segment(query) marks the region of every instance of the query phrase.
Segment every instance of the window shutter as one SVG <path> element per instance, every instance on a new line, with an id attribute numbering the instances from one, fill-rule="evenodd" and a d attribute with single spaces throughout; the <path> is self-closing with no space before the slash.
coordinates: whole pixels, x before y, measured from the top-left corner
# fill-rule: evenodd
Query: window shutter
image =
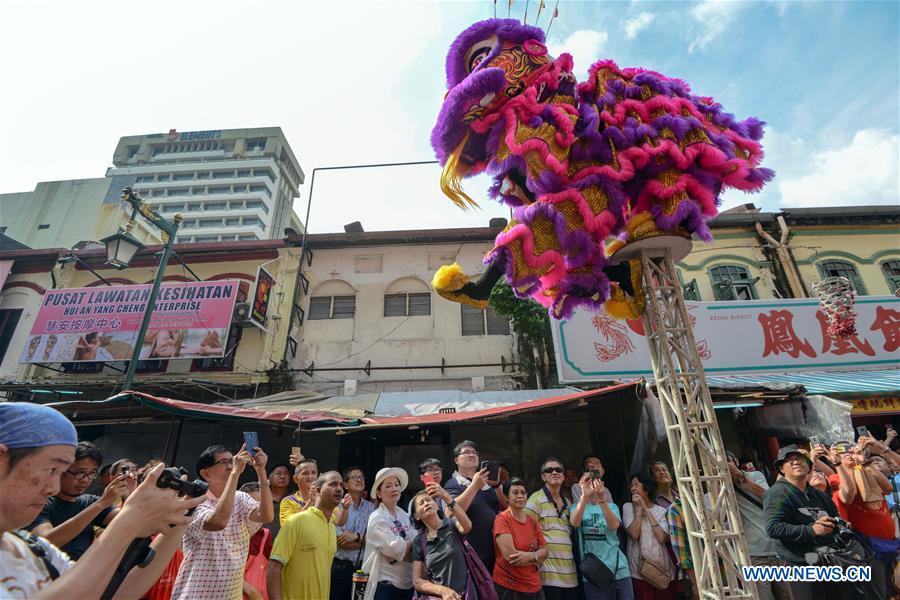
<path id="1" fill-rule="evenodd" d="M 485 331 L 484 320 L 484 311 L 461 303 L 462 336 L 477 335 L 484 335 Z"/>
<path id="2" fill-rule="evenodd" d="M 322 296 L 318 297 L 311 297 L 308 317 L 310 320 L 325 319 L 329 319 L 331 316 L 331 296 Z"/>
<path id="3" fill-rule="evenodd" d="M 353 319 L 355 314 L 355 296 L 333 296 L 333 314 L 332 318 L 337 319 Z"/>
<path id="4" fill-rule="evenodd" d="M 386 294 L 384 297 L 384 316 L 387 317 L 406 316 L 406 294 Z"/>
<path id="5" fill-rule="evenodd" d="M 409 316 L 423 316 L 431 314 L 431 293 L 409 293 Z"/>
<path id="6" fill-rule="evenodd" d="M 495 312 L 493 306 L 489 305 L 486 310 L 487 332 L 488 335 L 509 335 L 510 331 L 509 326 L 509 319 Z"/>
<path id="7" fill-rule="evenodd" d="M 701 299 L 696 279 L 694 279 L 683 286 L 683 293 L 685 300 L 692 301 L 700 301 Z"/>

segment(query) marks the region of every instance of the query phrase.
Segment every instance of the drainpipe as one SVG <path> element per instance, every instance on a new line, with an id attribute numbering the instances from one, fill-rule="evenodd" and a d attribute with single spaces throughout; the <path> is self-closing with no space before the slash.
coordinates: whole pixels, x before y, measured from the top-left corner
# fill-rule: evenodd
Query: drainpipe
<path id="1" fill-rule="evenodd" d="M 763 238 L 774 249 L 786 281 L 790 290 L 792 297 L 797 298 L 807 297 L 807 293 L 804 286 L 798 270 L 789 251 L 786 243 L 789 235 L 789 230 L 783 218 L 784 217 L 778 216 L 778 223 L 781 230 L 780 240 L 776 240 L 768 233 L 763 228 L 759 221 L 755 221 L 755 228 L 759 236 Z"/>

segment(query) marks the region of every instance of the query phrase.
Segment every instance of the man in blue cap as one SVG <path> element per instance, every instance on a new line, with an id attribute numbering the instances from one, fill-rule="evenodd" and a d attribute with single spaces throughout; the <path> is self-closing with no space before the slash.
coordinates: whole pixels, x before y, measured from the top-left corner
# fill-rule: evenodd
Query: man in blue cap
<path id="1" fill-rule="evenodd" d="M 152 470 L 111 523 L 100 540 L 76 563 L 50 542 L 22 531 L 38 515 L 49 498 L 60 490 L 60 474 L 73 463 L 77 442 L 76 428 L 60 413 L 49 407 L 27 403 L 0 402 L 0 597 L 51 598 L 99 598 L 108 584 L 125 551 L 134 539 L 161 533 L 153 543 L 156 556 L 146 568 L 132 570 L 121 585 L 117 597 L 139 598 L 158 579 L 180 542 L 184 528 L 192 519 L 185 513 L 205 499 L 178 497 L 175 491 L 155 486 L 164 465 Z"/>

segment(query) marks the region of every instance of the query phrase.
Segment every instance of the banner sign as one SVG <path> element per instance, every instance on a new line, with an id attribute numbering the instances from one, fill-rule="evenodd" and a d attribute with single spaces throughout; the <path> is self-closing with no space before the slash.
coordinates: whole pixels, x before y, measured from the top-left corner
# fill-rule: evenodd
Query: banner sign
<path id="1" fill-rule="evenodd" d="M 258 267 L 255 290 L 251 310 L 251 319 L 261 327 L 265 329 L 271 292 L 275 282 L 274 278 L 262 267 Z"/>
<path id="2" fill-rule="evenodd" d="M 900 298 L 892 296 L 862 296 L 855 304 L 857 335 L 842 340 L 828 336 L 826 319 L 817 299 L 799 299 L 687 303 L 699 352 L 706 371 L 711 374 L 726 375 L 885 368 L 900 367 Z M 602 311 L 596 312 L 577 310 L 570 320 L 551 322 L 560 382 L 584 382 L 653 377 L 642 320 L 615 320 Z"/>
<path id="3" fill-rule="evenodd" d="M 142 285 L 59 289 L 46 292 L 18 363 L 88 362 L 129 360 L 132 356 L 137 335 L 147 305 L 152 285 Z M 166 283 L 161 286 L 144 343 L 140 351 L 140 360 L 158 360 L 223 357 L 239 285 L 238 281 L 223 281 Z"/>

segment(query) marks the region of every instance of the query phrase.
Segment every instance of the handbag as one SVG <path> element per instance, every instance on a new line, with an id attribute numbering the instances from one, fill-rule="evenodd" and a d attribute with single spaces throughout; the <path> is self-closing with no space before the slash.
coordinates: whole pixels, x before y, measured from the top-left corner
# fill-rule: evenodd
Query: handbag
<path id="1" fill-rule="evenodd" d="M 615 575 L 619 567 L 620 553 L 617 548 L 616 555 L 616 565 L 613 571 L 600 559 L 594 554 L 590 552 L 585 552 L 583 557 L 579 563 L 579 569 L 582 574 L 589 582 L 603 592 L 610 587 L 615 581 Z M 578 527 L 578 533 L 581 543 L 575 546 L 579 548 L 584 545 L 584 541 L 582 528 Z"/>
<path id="2" fill-rule="evenodd" d="M 260 592 L 264 600 L 268 600 L 266 588 L 266 574 L 269 560 L 265 555 L 265 547 L 272 532 L 263 527 L 263 534 L 260 546 L 260 551 L 255 555 L 249 557 L 245 567 L 244 580 Z M 248 598 L 246 594 L 242 597 Z"/>
<path id="3" fill-rule="evenodd" d="M 644 526 L 641 531 L 640 544 L 640 560 L 638 564 L 638 575 L 657 589 L 663 590 L 667 588 L 672 580 L 671 569 L 671 560 L 665 552 L 661 543 L 656 540 L 648 527 Z"/>
<path id="4" fill-rule="evenodd" d="M 657 589 L 663 590 L 667 588 L 672 580 L 668 570 L 661 567 L 651 560 L 641 557 L 638 572 L 641 577 Z"/>
<path id="5" fill-rule="evenodd" d="M 580 564 L 580 568 L 581 572 L 590 583 L 602 591 L 607 589 L 615 582 L 615 574 L 618 570 L 619 562 L 619 556 L 617 551 L 616 567 L 615 571 L 611 570 L 605 563 L 592 553 L 586 552 L 584 558 Z"/>
<path id="6" fill-rule="evenodd" d="M 462 545 L 469 576 L 469 585 L 474 587 L 479 600 L 499 600 L 497 592 L 493 582 L 491 574 L 482 562 L 475 551 L 464 537 L 457 530 L 456 532 Z"/>

